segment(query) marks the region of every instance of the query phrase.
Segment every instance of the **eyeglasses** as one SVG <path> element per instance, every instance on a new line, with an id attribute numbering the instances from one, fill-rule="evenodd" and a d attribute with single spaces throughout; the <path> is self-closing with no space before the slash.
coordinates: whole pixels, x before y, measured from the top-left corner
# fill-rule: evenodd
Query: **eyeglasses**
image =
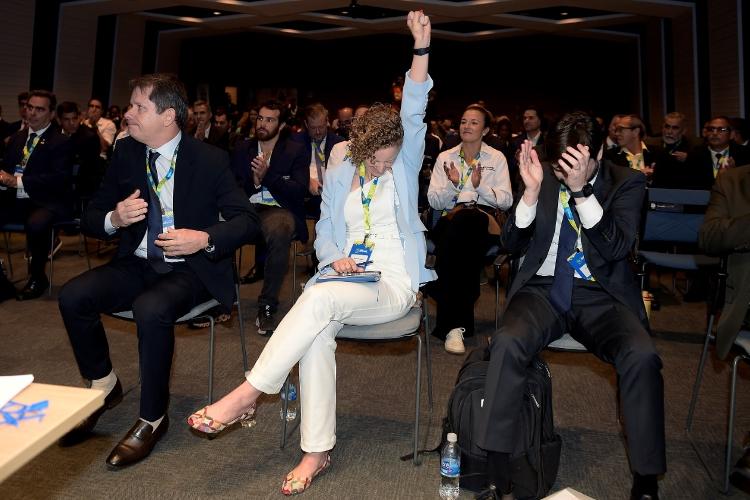
<path id="1" fill-rule="evenodd" d="M 615 128 L 615 132 L 618 133 L 622 132 L 624 130 L 633 130 L 638 128 L 639 127 L 632 126 L 628 127 L 624 126 L 618 126 Z"/>
<path id="2" fill-rule="evenodd" d="M 719 133 L 726 133 L 730 132 L 731 128 L 729 127 L 725 127 L 705 126 L 703 130 L 710 133 L 718 132 Z"/>

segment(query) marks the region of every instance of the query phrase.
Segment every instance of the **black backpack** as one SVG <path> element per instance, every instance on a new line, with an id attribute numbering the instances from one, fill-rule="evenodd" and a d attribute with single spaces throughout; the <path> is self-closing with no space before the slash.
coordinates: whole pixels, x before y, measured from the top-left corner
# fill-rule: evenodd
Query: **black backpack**
<path id="1" fill-rule="evenodd" d="M 527 369 L 527 382 L 515 449 L 510 458 L 515 499 L 537 499 L 546 496 L 555 481 L 558 469 L 562 442 L 560 436 L 554 431 L 550 372 L 545 362 L 536 356 Z M 471 352 L 460 369 L 454 389 L 449 400 L 447 417 L 444 422 L 442 450 L 448 432 L 456 432 L 461 453 L 461 468 L 460 487 L 477 492 L 487 489 L 487 453 L 476 445 L 476 417 L 479 413 L 484 395 L 484 388 L 489 360 L 489 349 L 480 348 Z"/>

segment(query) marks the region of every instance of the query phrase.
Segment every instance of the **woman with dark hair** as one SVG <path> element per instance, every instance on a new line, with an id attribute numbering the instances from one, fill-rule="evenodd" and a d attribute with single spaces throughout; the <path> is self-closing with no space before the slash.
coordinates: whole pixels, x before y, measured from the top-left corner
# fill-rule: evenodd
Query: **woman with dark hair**
<path id="1" fill-rule="evenodd" d="M 488 225 L 494 221 L 495 211 L 508 209 L 512 203 L 512 194 L 506 158 L 502 153 L 483 142 L 483 137 L 489 133 L 493 120 L 491 113 L 482 106 L 473 103 L 464 111 L 459 128 L 461 143 L 438 156 L 431 178 L 427 197 L 436 217 L 441 216 L 431 233 L 431 238 L 436 244 L 436 268 L 439 278 L 432 292 L 437 302 L 437 324 L 432 334 L 445 341 L 445 349 L 452 354 L 465 353 L 463 338 L 474 334 L 474 304 L 480 295 L 479 274 L 484 262 L 484 257 L 491 244 Z"/>
<path id="2" fill-rule="evenodd" d="M 423 226 L 417 212 L 417 180 L 422 161 L 426 126 L 423 122 L 428 93 L 433 83 L 427 72 L 431 28 L 429 18 L 419 11 L 409 13 L 406 19 L 414 40 L 414 54 L 410 71 L 406 75 L 400 116 L 388 105 L 375 105 L 353 123 L 347 154 L 341 162 L 329 165 L 322 194 L 321 217 L 317 225 L 315 246 L 320 272 L 309 281 L 305 291 L 280 323 L 244 382 L 221 400 L 188 417 L 188 424 L 198 432 L 213 436 L 236 422 L 252 420 L 259 395 L 278 393 L 291 369 L 298 361 L 301 399 L 301 447 L 304 453 L 301 462 L 285 477 L 281 492 L 290 495 L 305 492 L 314 478 L 331 465 L 330 453 L 336 442 L 335 427 L 336 390 L 335 337 L 344 324 L 365 325 L 389 322 L 404 316 L 415 303 L 420 284 L 434 279 L 434 273 L 424 267 L 426 249 Z M 354 274 L 364 271 L 381 271 L 380 281 L 359 283 L 346 281 L 316 282 L 322 274 Z"/>

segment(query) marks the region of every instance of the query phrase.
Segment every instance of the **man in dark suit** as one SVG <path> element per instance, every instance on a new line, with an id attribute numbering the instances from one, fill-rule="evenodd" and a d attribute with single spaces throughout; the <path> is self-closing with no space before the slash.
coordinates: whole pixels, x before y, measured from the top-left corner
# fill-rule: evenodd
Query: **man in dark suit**
<path id="1" fill-rule="evenodd" d="M 235 301 L 232 262 L 235 249 L 253 238 L 257 228 L 257 218 L 230 172 L 228 155 L 217 148 L 204 144 L 181 132 L 187 117 L 187 101 L 184 85 L 171 75 L 153 74 L 131 80 L 133 106 L 126 114 L 130 136 L 119 142 L 101 187 L 89 204 L 82 219 L 82 230 L 99 238 L 117 235 L 120 239 L 116 256 L 111 262 L 82 274 L 66 284 L 60 294 L 59 306 L 81 375 L 106 394 L 104 407 L 82 422 L 60 441 L 62 445 L 71 445 L 87 437 L 104 410 L 114 407 L 122 398 L 122 387 L 113 370 L 100 313 L 132 310 L 138 333 L 141 388 L 140 417 L 107 458 L 108 467 L 115 469 L 132 464 L 146 457 L 168 429 L 169 380 L 174 347 L 174 321 L 196 305 L 213 297 L 228 308 Z"/>
<path id="2" fill-rule="evenodd" d="M 193 103 L 193 111 L 197 124 L 194 134 L 197 139 L 209 144 L 216 146 L 227 151 L 229 150 L 229 135 L 226 128 L 218 127 L 212 124 L 213 113 L 210 106 L 206 101 L 200 100 Z"/>
<path id="3" fill-rule="evenodd" d="M 650 180 L 661 163 L 662 150 L 657 146 L 646 147 L 644 140 L 646 134 L 645 126 L 640 118 L 635 115 L 625 115 L 620 118 L 615 132 L 618 148 L 613 148 L 606 151 L 604 158 L 618 165 L 640 171 Z"/>
<path id="4" fill-rule="evenodd" d="M 55 112 L 56 98 L 51 92 L 40 90 L 31 92 L 28 98 L 26 116 L 28 127 L 14 134 L 9 142 L 0 174 L 0 224 L 12 222 L 25 224 L 28 248 L 31 258 L 29 265 L 29 280 L 18 296 L 19 301 L 41 297 L 49 285 L 45 270 L 50 250 L 50 233 L 53 223 L 70 215 L 72 208 L 72 191 L 69 139 L 62 135 L 52 121 Z"/>
<path id="5" fill-rule="evenodd" d="M 664 118 L 661 140 L 659 146 L 662 153 L 659 164 L 653 175 L 652 186 L 662 188 L 682 188 L 686 168 L 688 152 L 692 149 L 691 141 L 686 137 L 685 116 L 679 112 L 670 112 Z"/>
<path id="6" fill-rule="evenodd" d="M 306 213 L 317 220 L 320 215 L 321 192 L 323 188 L 323 181 L 329 157 L 333 146 L 345 140 L 329 129 L 328 118 L 328 111 L 321 103 L 315 103 L 304 107 L 304 118 L 305 130 L 293 135 L 291 139 L 302 144 L 309 153 L 309 196 L 305 199 Z"/>
<path id="7" fill-rule="evenodd" d="M 750 222 L 750 164 L 729 170 L 723 171 L 718 176 L 712 190 L 711 199 L 699 235 L 699 245 L 707 253 L 728 255 L 725 304 L 717 326 L 716 344 L 718 356 L 723 359 L 727 357 L 740 330 L 750 327 L 750 264 L 750 231 L 746 230 Z M 730 478 L 732 484 L 750 494 L 750 446 L 741 459 L 737 462 L 735 472 Z"/>
<path id="8" fill-rule="evenodd" d="M 277 322 L 274 316 L 278 308 L 278 298 L 288 266 L 288 256 L 293 238 L 306 243 L 308 234 L 305 218 L 304 199 L 309 187 L 309 151 L 301 144 L 281 136 L 279 132 L 284 132 L 287 109 L 280 101 L 272 100 L 264 103 L 259 110 L 256 127 L 256 138 L 239 143 L 232 158 L 232 168 L 237 179 L 257 211 L 261 221 L 262 238 L 256 240 L 256 264 L 253 271 L 243 278 L 243 283 L 251 283 L 262 278 L 264 282 L 258 301 L 259 307 L 256 323 L 260 335 L 271 335 Z M 266 259 L 260 260 L 259 255 Z"/>
<path id="9" fill-rule="evenodd" d="M 622 405 L 634 482 L 631 498 L 657 498 L 657 476 L 666 470 L 661 362 L 648 333 L 648 325 L 639 287 L 627 260 L 636 238 L 645 191 L 645 178 L 642 173 L 599 160 L 603 135 L 592 118 L 582 112 L 565 115 L 547 136 L 546 155 L 550 162 L 543 165 L 528 141 L 523 144 L 519 159 L 520 171 L 525 187 L 503 230 L 502 244 L 506 251 L 524 259 L 510 287 L 501 327 L 490 343 L 491 355 L 485 388 L 485 399 L 478 423 L 478 445 L 488 451 L 489 478 L 504 495 L 511 492 L 509 456 L 516 444 L 518 419 L 523 399 L 526 368 L 534 356 L 567 331 L 599 358 L 615 365 L 619 378 Z"/>
<path id="10" fill-rule="evenodd" d="M 60 123 L 62 133 L 70 138 L 75 192 L 76 199 L 87 198 L 91 197 L 101 183 L 105 169 L 105 162 L 100 156 L 100 142 L 99 135 L 91 128 L 81 125 L 79 108 L 75 103 L 66 101 L 57 106 L 57 116 Z"/>
<path id="11" fill-rule="evenodd" d="M 729 169 L 750 163 L 750 150 L 746 147 L 738 145 L 731 140 L 732 130 L 729 118 L 724 116 L 716 116 L 707 122 L 703 128 L 704 144 L 693 149 L 688 155 L 684 184 L 684 188 L 710 190 L 716 178 L 721 170 Z"/>

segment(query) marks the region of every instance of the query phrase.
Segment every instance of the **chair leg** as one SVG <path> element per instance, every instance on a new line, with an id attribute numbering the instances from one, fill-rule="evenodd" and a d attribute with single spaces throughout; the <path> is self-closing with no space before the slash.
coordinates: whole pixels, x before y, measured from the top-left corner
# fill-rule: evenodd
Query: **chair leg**
<path id="1" fill-rule="evenodd" d="M 698 395 L 702 381 L 703 372 L 708 353 L 709 344 L 715 316 L 712 314 L 709 318 L 708 326 L 698 367 L 696 378 L 694 384 L 685 427 L 686 433 L 689 434 L 691 430 L 695 407 L 697 402 Z"/>
<path id="2" fill-rule="evenodd" d="M 282 433 L 280 447 L 282 449 L 286 446 L 287 432 L 287 414 L 288 408 L 289 388 L 289 384 L 290 376 L 288 375 L 285 381 L 282 389 L 284 392 L 284 396 L 282 404 L 282 412 L 283 416 L 282 423 Z"/>
<path id="3" fill-rule="evenodd" d="M 736 381 L 739 362 L 744 359 L 750 360 L 750 357 L 740 355 L 734 358 L 732 365 L 732 370 L 730 394 L 730 406 L 728 419 L 727 440 L 726 447 L 725 464 L 723 488 L 722 492 L 726 495 L 729 491 L 729 479 L 731 468 L 731 455 L 733 444 L 733 439 L 734 421 L 736 406 Z"/>
<path id="4" fill-rule="evenodd" d="M 296 302 L 297 294 L 296 275 L 297 277 L 297 241 L 294 239 L 292 249 L 292 280 L 291 303 L 293 304 Z"/>
<path id="5" fill-rule="evenodd" d="M 499 325 L 499 287 L 500 275 L 499 271 L 496 266 L 495 271 L 495 308 L 494 312 L 495 316 L 495 332 L 497 332 Z"/>
<path id="6" fill-rule="evenodd" d="M 428 310 L 426 302 L 423 301 L 423 322 L 425 333 L 425 350 L 427 373 L 428 395 L 428 402 L 430 411 L 433 411 L 433 393 L 432 372 L 431 351 Z"/>
<path id="7" fill-rule="evenodd" d="M 11 256 L 10 241 L 10 234 L 7 232 L 5 232 L 4 235 L 6 250 L 9 278 L 11 281 L 13 278 L 13 269 Z"/>
<path id="8" fill-rule="evenodd" d="M 416 381 L 415 382 L 415 410 L 414 433 L 413 463 L 415 466 L 420 465 L 419 452 L 418 448 L 419 436 L 420 401 L 421 391 L 421 367 L 422 345 L 422 341 L 420 336 L 416 334 L 417 346 Z"/>
<path id="9" fill-rule="evenodd" d="M 244 373 L 248 371 L 247 351 L 246 346 L 246 341 L 244 331 L 244 324 L 243 313 L 241 308 L 240 289 L 239 284 L 235 284 L 235 291 L 237 299 L 237 310 L 239 323 L 242 357 Z"/>
<path id="10" fill-rule="evenodd" d="M 48 297 L 52 296 L 53 273 L 54 253 L 54 249 L 55 231 L 53 227 L 51 230 L 50 248 L 49 265 L 49 273 L 50 275 L 49 279 L 48 292 Z"/>
<path id="11" fill-rule="evenodd" d="M 214 357 L 215 335 L 215 330 L 214 328 L 215 324 L 213 316 L 209 314 L 210 315 L 204 316 L 209 319 L 210 325 L 209 353 L 208 370 L 208 405 L 212 404 L 213 400 L 213 375 Z"/>

